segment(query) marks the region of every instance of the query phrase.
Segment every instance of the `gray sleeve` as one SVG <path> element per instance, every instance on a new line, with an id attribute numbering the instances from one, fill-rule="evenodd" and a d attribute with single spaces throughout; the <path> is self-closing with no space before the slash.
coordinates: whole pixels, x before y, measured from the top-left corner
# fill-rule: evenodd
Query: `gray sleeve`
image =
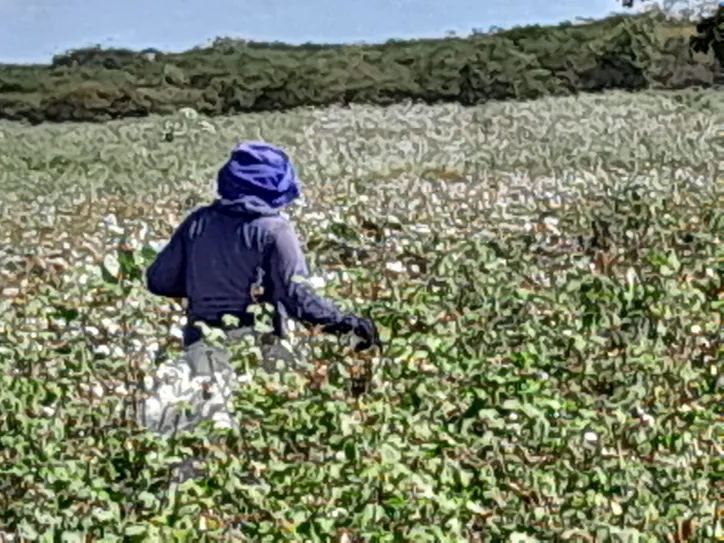
<path id="1" fill-rule="evenodd" d="M 275 225 L 264 269 L 265 297 L 275 305 L 281 304 L 289 317 L 313 325 L 327 326 L 339 324 L 345 318 L 345 314 L 336 305 L 313 292 L 304 282 L 294 281 L 294 277 L 307 278 L 309 274 L 307 264 L 294 228 L 289 221 L 283 220 Z"/>

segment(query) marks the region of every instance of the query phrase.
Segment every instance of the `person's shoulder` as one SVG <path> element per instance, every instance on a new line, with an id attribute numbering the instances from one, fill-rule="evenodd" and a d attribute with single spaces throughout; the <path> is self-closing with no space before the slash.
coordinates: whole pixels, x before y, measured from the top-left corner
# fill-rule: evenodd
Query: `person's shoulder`
<path id="1" fill-rule="evenodd" d="M 197 206 L 188 211 L 186 215 L 186 219 L 183 221 L 187 224 L 190 224 L 200 219 L 205 218 L 211 215 L 215 212 L 215 206 L 212 204 L 203 205 Z"/>
<path id="2" fill-rule="evenodd" d="M 292 236 L 296 235 L 296 230 L 293 221 L 285 214 L 278 213 L 280 214 L 267 215 L 257 219 L 258 223 L 275 237 L 284 236 Z"/>
<path id="3" fill-rule="evenodd" d="M 207 214 L 212 212 L 215 210 L 215 206 L 212 202 L 212 204 L 199 205 L 191 209 L 189 213 L 189 217 L 194 216 L 198 216 Z"/>
<path id="4" fill-rule="evenodd" d="M 288 228 L 291 224 L 289 220 L 286 216 L 279 213 L 274 213 L 272 214 L 268 214 L 260 215 L 253 220 L 257 223 L 264 226 L 274 230 L 284 229 Z"/>
<path id="5" fill-rule="evenodd" d="M 204 205 L 202 206 L 198 206 L 188 211 L 178 227 L 178 231 L 186 232 L 190 229 L 194 229 L 194 226 L 211 213 L 211 206 Z"/>

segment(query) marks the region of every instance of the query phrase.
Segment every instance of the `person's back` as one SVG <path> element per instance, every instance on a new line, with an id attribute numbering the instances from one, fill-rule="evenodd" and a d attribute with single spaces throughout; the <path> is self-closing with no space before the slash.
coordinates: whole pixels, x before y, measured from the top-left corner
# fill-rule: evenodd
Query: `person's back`
<path id="1" fill-rule="evenodd" d="M 186 292 L 188 300 L 189 320 L 206 322 L 213 325 L 220 323 L 223 314 L 236 316 L 244 325 L 249 324 L 246 311 L 251 301 L 251 291 L 262 267 L 268 236 L 263 219 L 242 213 L 235 213 L 218 205 L 213 205 L 202 209 L 193 218 L 187 230 L 187 249 L 188 261 L 185 274 Z"/>
<path id="2" fill-rule="evenodd" d="M 252 316 L 246 311 L 252 302 L 252 289 L 263 276 L 263 266 L 270 242 L 272 223 L 283 219 L 280 215 L 252 213 L 241 203 L 223 206 L 218 202 L 194 211 L 179 228 L 166 249 L 165 258 L 158 258 L 147 272 L 147 285 L 152 293 L 163 296 L 187 299 L 187 325 L 184 331 L 184 345 L 189 346 L 200 339 L 200 332 L 194 323 L 203 322 L 213 327 L 221 326 L 222 315 L 231 315 L 239 319 L 240 327 L 253 325 Z"/>

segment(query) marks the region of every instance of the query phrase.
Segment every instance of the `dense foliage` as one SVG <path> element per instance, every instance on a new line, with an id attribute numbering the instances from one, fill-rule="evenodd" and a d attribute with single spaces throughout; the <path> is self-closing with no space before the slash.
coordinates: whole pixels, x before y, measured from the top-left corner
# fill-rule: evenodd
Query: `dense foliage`
<path id="1" fill-rule="evenodd" d="M 716 517 L 721 494 L 724 279 L 722 136 L 713 120 L 723 103 L 720 93 L 614 93 L 574 98 L 547 98 L 522 104 L 492 103 L 471 109 L 453 105 L 336 108 L 209 119 L 192 115 L 88 125 L 0 126 L 2 298 L 0 312 L 0 529 L 34 541 L 82 541 L 144 541 L 199 541 L 228 536 L 254 541 L 712 541 L 723 533 Z M 304 179 L 305 204 L 289 210 L 306 242 L 312 269 L 326 277 L 325 294 L 356 311 L 368 310 L 380 324 L 387 347 L 377 358 L 355 360 L 332 340 L 301 329 L 293 341 L 311 349 L 309 370 L 282 377 L 254 370 L 255 350 L 236 351 L 235 364 L 253 378 L 236 392 L 234 406 L 241 429 L 226 431 L 205 429 L 164 441 L 129 422 L 136 384 L 160 359 L 177 355 L 180 306 L 146 294 L 140 276 L 154 249 L 188 210 L 207 199 L 214 172 L 239 137 L 263 138 L 288 147 Z M 205 459 L 204 476 L 179 487 L 168 487 L 169 466 L 192 450 Z M 364 361 L 374 370 L 365 394 L 352 394 L 350 373 Z"/>
<path id="2" fill-rule="evenodd" d="M 709 87 L 721 84 L 722 67 L 715 59 L 715 51 L 722 61 L 719 37 L 703 23 L 697 39 L 695 25 L 667 19 L 662 13 L 617 17 L 584 24 L 565 24 L 553 27 L 533 26 L 489 33 L 475 32 L 472 36 L 430 40 L 394 41 L 379 45 L 290 45 L 246 42 L 242 40 L 219 39 L 210 47 L 174 54 L 96 48 L 77 50 L 55 57 L 51 65 L 0 66 L 0 118 L 38 123 L 46 121 L 101 121 L 117 118 L 171 113 L 188 106 L 206 115 L 286 109 L 302 106 L 360 103 L 383 105 L 409 100 L 429 103 L 450 102 L 472 105 L 490 100 L 521 99 L 614 89 L 679 89 L 696 86 Z"/>

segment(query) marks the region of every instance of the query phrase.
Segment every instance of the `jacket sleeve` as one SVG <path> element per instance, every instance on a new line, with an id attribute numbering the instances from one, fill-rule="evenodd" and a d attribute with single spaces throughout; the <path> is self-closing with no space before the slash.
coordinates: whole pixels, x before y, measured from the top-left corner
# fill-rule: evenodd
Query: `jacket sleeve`
<path id="1" fill-rule="evenodd" d="M 276 306 L 281 303 L 286 315 L 296 320 L 315 325 L 326 326 L 338 324 L 344 320 L 346 315 L 333 303 L 321 297 L 311 290 L 304 281 L 298 281 L 309 276 L 307 265 L 297 236 L 292 224 L 285 220 L 274 231 L 264 266 L 264 298 Z"/>
<path id="2" fill-rule="evenodd" d="M 151 265 L 146 272 L 147 287 L 150 292 L 156 295 L 172 298 L 187 298 L 186 283 L 186 252 L 184 236 L 188 220 L 183 222 L 173 234 L 168 244 L 160 251 Z"/>

